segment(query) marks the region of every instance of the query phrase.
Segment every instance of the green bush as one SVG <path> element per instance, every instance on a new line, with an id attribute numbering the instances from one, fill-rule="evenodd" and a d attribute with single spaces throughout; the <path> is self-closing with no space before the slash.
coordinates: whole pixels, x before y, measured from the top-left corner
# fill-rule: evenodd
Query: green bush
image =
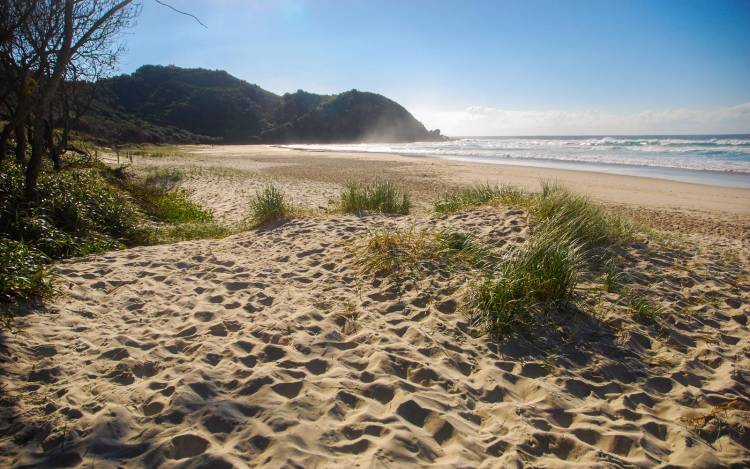
<path id="1" fill-rule="evenodd" d="M 53 259 L 87 254 L 120 247 L 136 235 L 141 217 L 137 208 L 106 180 L 96 168 L 79 168 L 57 172 L 46 170 L 39 175 L 39 202 L 31 204 L 26 202 L 23 195 L 23 173 L 16 164 L 8 162 L 3 165 L 0 177 L 0 235 L 23 242 L 37 249 Z"/>
<path id="2" fill-rule="evenodd" d="M 250 226 L 257 227 L 275 221 L 282 220 L 291 216 L 291 207 L 287 201 L 284 194 L 278 187 L 273 184 L 269 184 L 257 192 L 251 201 L 250 210 Z"/>
<path id="3" fill-rule="evenodd" d="M 406 192 L 398 188 L 393 182 L 385 180 L 376 180 L 370 183 L 352 182 L 347 183 L 344 190 L 340 196 L 339 207 L 341 211 L 348 212 L 373 211 L 392 214 L 408 214 L 411 206 L 410 195 Z"/>

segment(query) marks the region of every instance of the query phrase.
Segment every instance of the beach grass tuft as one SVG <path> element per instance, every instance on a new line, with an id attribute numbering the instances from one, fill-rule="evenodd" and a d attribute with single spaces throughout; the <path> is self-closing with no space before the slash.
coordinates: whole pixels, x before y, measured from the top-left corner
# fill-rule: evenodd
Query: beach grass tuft
<path id="1" fill-rule="evenodd" d="M 555 184 L 544 183 L 540 193 L 524 197 L 522 201 L 531 215 L 532 227 L 529 238 L 526 243 L 503 259 L 491 273 L 471 284 L 467 290 L 465 306 L 477 327 L 487 332 L 499 334 L 530 327 L 540 315 L 570 304 L 580 276 L 594 259 L 594 251 L 624 242 L 633 238 L 634 229 L 628 220 L 609 212 L 586 197 L 571 192 Z M 608 288 L 617 289 L 618 275 L 612 270 L 605 281 Z M 639 306 L 643 314 L 649 314 L 645 306 Z M 607 256 L 601 255 L 595 259 L 601 259 Z"/>
<path id="2" fill-rule="evenodd" d="M 291 207 L 282 190 L 272 183 L 265 186 L 257 192 L 251 201 L 249 221 L 252 227 L 258 227 L 273 222 L 289 218 L 292 212 Z"/>
<path id="3" fill-rule="evenodd" d="M 587 247 L 604 246 L 620 243 L 632 239 L 634 232 L 633 224 L 627 219 L 617 214 L 611 212 L 582 195 L 576 194 L 554 183 L 544 182 L 542 186 L 542 191 L 530 200 L 527 207 L 535 223 L 551 223 L 556 226 L 570 238 L 578 241 Z"/>
<path id="4" fill-rule="evenodd" d="M 362 273 L 378 276 L 389 275 L 398 280 L 419 278 L 423 272 L 437 268 L 452 270 L 458 268 L 483 268 L 491 263 L 492 251 L 470 235 L 457 231 L 443 231 L 435 232 L 411 230 L 377 231 L 372 233 L 354 249 L 354 260 Z"/>
<path id="5" fill-rule="evenodd" d="M 571 301 L 583 264 L 583 254 L 582 245 L 574 239 L 559 238 L 559 233 L 554 229 L 545 229 L 536 232 L 526 244 L 510 253 L 493 272 L 469 286 L 465 300 L 465 306 L 471 317 L 474 326 L 485 332 L 500 334 L 522 329 L 528 329 L 540 315 L 565 305 Z"/>
<path id="6" fill-rule="evenodd" d="M 153 187 L 158 187 L 167 189 L 171 189 L 177 186 L 177 184 L 183 180 L 186 174 L 186 170 L 182 168 L 170 167 L 156 167 L 148 169 L 145 176 L 143 182 L 146 186 Z"/>
<path id="7" fill-rule="evenodd" d="M 664 308 L 661 306 L 651 301 L 644 296 L 633 295 L 628 298 L 628 306 L 634 319 L 642 323 L 656 325 L 664 313 Z"/>
<path id="8" fill-rule="evenodd" d="M 182 241 L 186 241 L 200 239 L 216 239 L 225 237 L 237 231 L 236 228 L 212 221 L 198 222 L 162 223 L 143 228 L 139 244 L 148 245 L 162 244 Z"/>
<path id="9" fill-rule="evenodd" d="M 442 214 L 452 213 L 474 207 L 496 203 L 514 206 L 524 204 L 527 200 L 529 196 L 526 192 L 520 189 L 507 185 L 492 186 L 488 184 L 480 184 L 444 193 L 434 204 L 434 208 L 435 212 Z"/>
<path id="10" fill-rule="evenodd" d="M 175 145 L 138 145 L 136 146 L 128 146 L 115 149 L 115 154 L 121 158 L 129 158 L 136 156 L 150 158 L 161 158 L 186 156 L 188 153 L 183 149 Z"/>
<path id="11" fill-rule="evenodd" d="M 609 263 L 603 277 L 603 283 L 604 287 L 607 292 L 614 293 L 620 291 L 622 287 L 621 281 L 623 277 L 623 273 L 618 271 L 613 263 Z"/>
<path id="12" fill-rule="evenodd" d="M 340 196 L 339 205 L 339 209 L 344 212 L 352 212 L 371 211 L 392 214 L 408 214 L 411 207 L 411 199 L 409 193 L 400 189 L 394 182 L 387 180 L 378 179 L 368 183 L 353 181 L 348 182 Z"/>

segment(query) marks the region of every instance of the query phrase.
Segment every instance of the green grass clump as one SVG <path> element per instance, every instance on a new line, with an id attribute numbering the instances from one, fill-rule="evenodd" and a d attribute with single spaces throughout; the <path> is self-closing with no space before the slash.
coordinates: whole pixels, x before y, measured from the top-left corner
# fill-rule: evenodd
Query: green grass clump
<path id="1" fill-rule="evenodd" d="M 186 152 L 178 146 L 168 145 L 143 145 L 137 146 L 119 148 L 115 150 L 116 154 L 121 158 L 128 158 L 134 156 L 153 158 L 160 158 L 185 156 Z"/>
<path id="2" fill-rule="evenodd" d="M 38 187 L 39 197 L 38 202 L 30 203 L 25 200 L 23 193 L 24 174 L 14 162 L 5 162 L 0 173 L 0 235 L 20 241 L 40 251 L 52 259 L 88 254 L 121 247 L 137 235 L 142 218 L 137 207 L 108 182 L 97 167 L 85 167 L 55 172 L 48 168 L 40 174 Z"/>
<path id="3" fill-rule="evenodd" d="M 174 223 L 168 223 L 158 224 L 144 229 L 139 244 L 148 245 L 152 245 L 200 239 L 216 239 L 225 237 L 235 232 L 232 228 L 212 221 L 195 223 L 194 222 Z"/>
<path id="4" fill-rule="evenodd" d="M 459 189 L 443 194 L 434 204 L 434 210 L 438 213 L 444 214 L 451 213 L 469 208 L 495 203 L 501 203 L 507 205 L 521 205 L 528 199 L 528 194 L 520 189 L 507 185 L 493 186 L 486 184 L 481 184 Z"/>
<path id="5" fill-rule="evenodd" d="M 489 247 L 471 235 L 460 231 L 444 230 L 439 232 L 435 235 L 436 243 L 436 254 L 442 257 L 451 260 L 455 263 L 457 261 L 482 269 L 490 265 L 494 262 L 494 255 Z"/>
<path id="6" fill-rule="evenodd" d="M 287 201 L 283 191 L 273 184 L 269 184 L 257 192 L 251 202 L 250 209 L 250 216 L 249 218 L 251 226 L 258 227 L 268 223 L 285 219 L 291 217 L 291 206 Z"/>
<path id="7" fill-rule="evenodd" d="M 21 242 L 6 238 L 0 237 L 0 304 L 9 302 L 19 298 L 28 298 L 34 296 L 46 296 L 53 291 L 50 279 L 50 274 L 46 266 L 48 259 L 43 253 Z"/>
<path id="8" fill-rule="evenodd" d="M 185 171 L 181 169 L 172 167 L 158 167 L 154 168 L 149 168 L 143 182 L 146 186 L 153 187 L 160 187 L 166 189 L 172 189 L 185 177 Z"/>
<path id="9" fill-rule="evenodd" d="M 407 231 L 380 231 L 372 233 L 362 244 L 355 249 L 355 262 L 363 273 L 374 274 L 392 274 L 398 277 L 410 276 L 418 271 L 424 263 L 434 258 L 435 253 L 433 249 L 432 238 L 425 232 L 411 230 Z"/>
<path id="10" fill-rule="evenodd" d="M 634 319 L 640 322 L 650 324 L 658 324 L 658 321 L 664 312 L 663 307 L 651 301 L 647 298 L 643 296 L 630 296 L 628 299 L 628 306 Z"/>
<path id="11" fill-rule="evenodd" d="M 148 217 L 158 222 L 171 223 L 206 223 L 213 222 L 213 216 L 211 212 L 190 199 L 187 192 L 176 185 L 183 179 L 183 172 L 176 168 L 160 168 L 149 171 L 143 179 L 126 175 L 115 170 L 111 171 L 113 182 L 129 194 Z"/>
<path id="12" fill-rule="evenodd" d="M 386 180 L 376 180 L 370 183 L 354 182 L 354 181 L 347 183 L 344 190 L 340 196 L 339 207 L 341 211 L 348 212 L 373 211 L 392 214 L 408 214 L 411 206 L 410 194 L 398 188 L 393 182 Z"/>
<path id="13" fill-rule="evenodd" d="M 469 235 L 455 231 L 444 231 L 433 233 L 426 231 L 405 230 L 401 231 L 378 231 L 370 234 L 366 240 L 354 249 L 354 261 L 363 274 L 390 275 L 399 280 L 419 278 L 423 271 L 434 268 L 453 269 L 460 267 L 469 267 L 482 268 L 490 262 L 491 254 L 489 249 Z"/>
<path id="14" fill-rule="evenodd" d="M 634 228 L 627 220 L 606 210 L 585 197 L 570 192 L 558 186 L 545 183 L 541 193 L 525 197 L 523 202 L 532 217 L 532 228 L 529 240 L 500 263 L 492 274 L 472 284 L 467 292 L 466 307 L 478 327 L 492 333 L 503 333 L 528 327 L 544 313 L 563 307 L 571 302 L 580 275 L 594 259 L 593 252 L 626 241 L 634 236 Z M 618 274 L 611 269 L 605 277 L 606 288 L 613 290 L 618 288 Z M 636 315 L 648 315 L 648 308 L 638 304 Z M 603 255 L 597 259 L 607 258 Z"/>
<path id="15" fill-rule="evenodd" d="M 607 267 L 603 277 L 603 284 L 606 291 L 611 293 L 618 292 L 622 288 L 621 281 L 623 273 L 618 271 L 614 265 L 610 263 Z"/>
<path id="16" fill-rule="evenodd" d="M 542 192 L 533 198 L 529 205 L 530 214 L 536 223 L 546 222 L 550 220 L 571 238 L 579 241 L 588 247 L 612 245 L 631 239 L 634 232 L 634 228 L 631 222 L 623 217 L 608 211 L 599 205 L 593 202 L 587 197 L 573 193 L 557 185 L 545 182 L 542 187 Z"/>
<path id="17" fill-rule="evenodd" d="M 583 264 L 582 246 L 573 239 L 560 239 L 554 230 L 545 229 L 534 236 L 523 246 L 513 252 L 499 264 L 498 268 L 490 275 L 470 286 L 466 298 L 465 307 L 470 313 L 474 325 L 483 331 L 498 334 L 528 328 L 543 314 L 567 304 L 571 301 Z"/>
<path id="18" fill-rule="evenodd" d="M 173 189 L 171 190 L 159 190 L 147 191 L 143 196 L 142 205 L 145 212 L 149 215 L 160 221 L 171 223 L 191 223 L 212 222 L 213 218 L 212 213 L 191 200 L 183 189 Z"/>

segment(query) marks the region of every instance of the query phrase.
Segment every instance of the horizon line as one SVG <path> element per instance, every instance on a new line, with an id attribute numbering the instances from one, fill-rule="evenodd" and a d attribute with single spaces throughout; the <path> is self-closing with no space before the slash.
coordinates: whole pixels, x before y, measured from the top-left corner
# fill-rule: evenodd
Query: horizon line
<path id="1" fill-rule="evenodd" d="M 539 138 L 562 137 L 725 137 L 729 136 L 744 137 L 750 138 L 750 132 L 732 132 L 728 133 L 640 133 L 636 134 L 630 133 L 570 134 L 537 134 L 493 135 L 454 135 L 442 134 L 447 137 L 454 138 Z"/>

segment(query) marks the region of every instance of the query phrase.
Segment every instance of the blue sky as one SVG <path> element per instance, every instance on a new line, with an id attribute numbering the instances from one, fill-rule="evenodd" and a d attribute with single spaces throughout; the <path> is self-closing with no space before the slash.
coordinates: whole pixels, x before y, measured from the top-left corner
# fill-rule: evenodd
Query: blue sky
<path id="1" fill-rule="evenodd" d="M 657 0 L 540 1 L 296 0 L 169 0 L 174 7 L 196 13 L 209 29 L 150 0 L 145 0 L 139 23 L 125 38 L 127 51 L 122 58 L 119 71 L 128 73 L 145 63 L 221 69 L 278 94 L 299 89 L 321 93 L 335 93 L 354 88 L 382 93 L 404 105 L 430 128 L 439 127 L 451 135 L 603 133 L 651 133 L 750 132 L 750 0 L 679 1 Z"/>

